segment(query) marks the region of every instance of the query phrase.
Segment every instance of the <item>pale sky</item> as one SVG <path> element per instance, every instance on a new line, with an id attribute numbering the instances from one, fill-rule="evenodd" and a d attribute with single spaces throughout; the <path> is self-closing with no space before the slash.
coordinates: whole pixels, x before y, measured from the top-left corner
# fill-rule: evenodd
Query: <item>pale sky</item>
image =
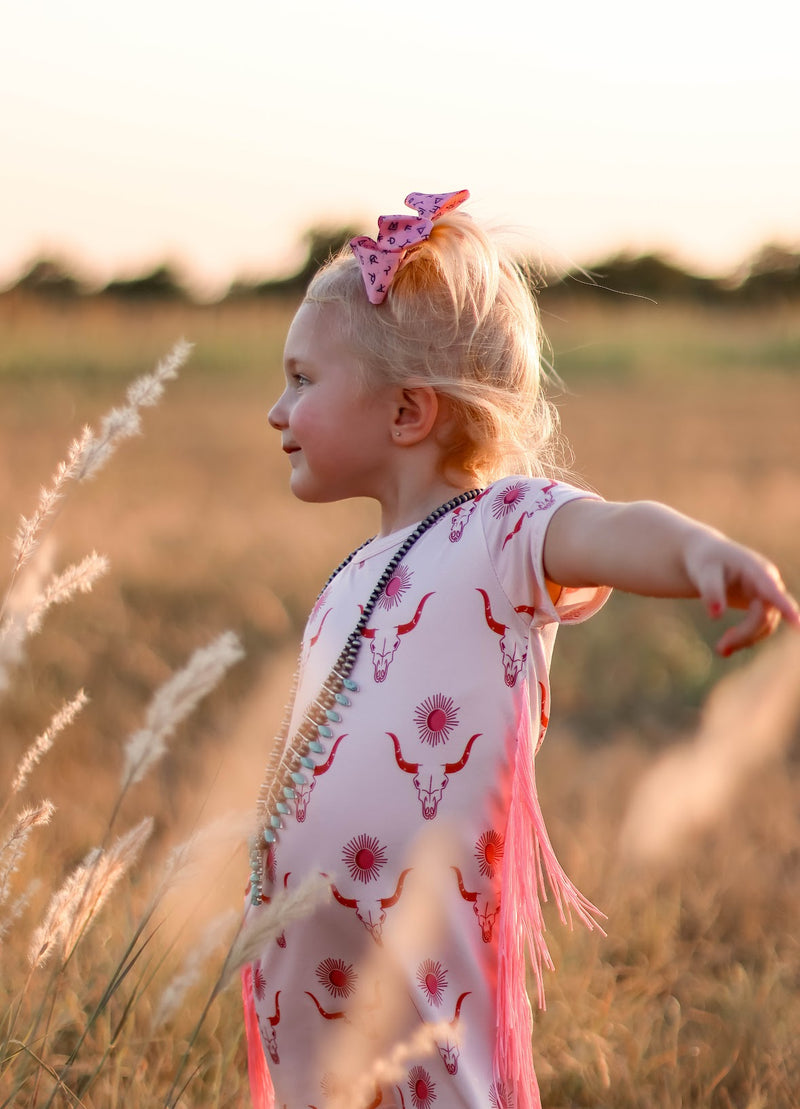
<path id="1" fill-rule="evenodd" d="M 525 229 L 538 252 L 562 265 L 591 262 L 619 248 L 668 251 L 681 263 L 709 272 L 727 271 L 769 239 L 800 248 L 800 6 L 776 0 L 738 6 L 706 0 L 674 0 L 660 6 L 627 0 L 474 0 L 431 6 L 364 0 L 234 0 L 212 5 L 199 0 L 140 0 L 124 7 L 105 0 L 5 0 L 0 39 L 0 281 L 10 281 L 34 255 L 62 254 L 92 279 L 103 280 L 172 260 L 204 291 L 222 290 L 232 277 L 273 275 L 297 264 L 299 235 L 311 225 L 351 223 L 372 235 L 377 214 L 402 211 L 405 193 L 470 188 L 472 214 Z"/>

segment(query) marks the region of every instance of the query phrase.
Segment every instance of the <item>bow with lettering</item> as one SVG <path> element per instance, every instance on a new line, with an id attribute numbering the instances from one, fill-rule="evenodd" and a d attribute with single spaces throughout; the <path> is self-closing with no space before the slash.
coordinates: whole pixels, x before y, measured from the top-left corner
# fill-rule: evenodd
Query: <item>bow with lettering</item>
<path id="1" fill-rule="evenodd" d="M 376 240 L 365 236 L 353 238 L 350 245 L 362 268 L 362 276 L 369 301 L 373 304 L 380 304 L 385 299 L 392 281 L 409 248 L 429 237 L 435 220 L 463 204 L 469 197 L 468 189 L 439 194 L 411 193 L 405 199 L 405 205 L 417 211 L 418 216 L 393 215 L 381 216 L 378 220 L 379 233 Z"/>

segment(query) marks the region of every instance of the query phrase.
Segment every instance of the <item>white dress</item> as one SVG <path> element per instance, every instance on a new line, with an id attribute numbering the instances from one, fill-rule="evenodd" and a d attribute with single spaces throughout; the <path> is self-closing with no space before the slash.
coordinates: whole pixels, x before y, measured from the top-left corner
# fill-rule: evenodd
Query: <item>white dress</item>
<path id="1" fill-rule="evenodd" d="M 498 1109 L 539 1104 L 532 1069 L 522 1092 L 526 1064 L 503 1071 L 499 1046 L 517 1037 L 517 1051 L 530 1055 L 530 1028 L 517 1015 L 512 1024 L 513 1002 L 498 1005 L 498 989 L 524 990 L 524 965 L 510 963 L 505 978 L 499 963 L 502 903 L 509 936 L 521 934 L 518 867 L 546 868 L 568 905 L 587 907 L 553 861 L 542 827 L 530 852 L 525 842 L 509 860 L 506 845 L 517 747 L 532 715 L 536 723 L 526 765 L 544 734 L 549 713 L 548 668 L 558 622 L 585 620 L 609 595 L 605 589 L 563 590 L 554 604 L 545 581 L 542 560 L 545 531 L 558 506 L 588 493 L 561 483 L 510 476 L 440 519 L 414 545 L 388 581 L 372 614 L 351 678 L 359 685 L 309 772 L 267 858 L 267 892 L 294 888 L 312 871 L 329 877 L 334 895 L 331 902 L 288 928 L 251 966 L 255 1010 L 274 1088 L 275 1106 L 287 1109 L 382 1106 L 406 1109 Z M 309 618 L 303 641 L 295 723 L 315 696 L 388 561 L 411 528 L 368 543 L 322 593 Z M 544 943 L 533 920 L 534 944 Z"/>

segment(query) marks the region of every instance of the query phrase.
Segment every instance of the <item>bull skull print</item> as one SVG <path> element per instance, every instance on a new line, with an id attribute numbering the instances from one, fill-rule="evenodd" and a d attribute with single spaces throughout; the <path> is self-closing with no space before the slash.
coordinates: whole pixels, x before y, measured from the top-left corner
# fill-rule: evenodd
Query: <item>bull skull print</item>
<path id="1" fill-rule="evenodd" d="M 361 633 L 363 637 L 369 640 L 373 663 L 375 681 L 379 683 L 385 681 L 390 666 L 400 645 L 401 638 L 414 630 L 419 622 L 424 606 L 433 593 L 427 593 L 421 598 L 414 615 L 410 621 L 383 629 L 376 627 L 368 627 L 363 629 Z"/>
<path id="2" fill-rule="evenodd" d="M 491 942 L 493 930 L 500 910 L 499 898 L 484 895 L 477 891 L 470 891 L 465 888 L 461 872 L 458 867 L 453 866 L 452 869 L 456 874 L 461 895 L 464 900 L 472 904 L 473 911 L 479 924 L 483 942 L 487 943 Z"/>
<path id="3" fill-rule="evenodd" d="M 513 633 L 509 634 L 509 628 L 495 619 L 492 613 L 489 596 L 483 588 L 476 589 L 483 596 L 486 623 L 489 628 L 500 637 L 499 646 L 503 664 L 505 684 L 510 687 L 514 687 L 527 659 L 527 645 L 521 642 Z M 527 613 L 532 616 L 535 610 L 532 606 L 521 605 L 515 607 L 514 611 L 518 613 Z"/>
<path id="4" fill-rule="evenodd" d="M 434 819 L 450 776 L 466 766 L 474 742 L 482 733 L 477 733 L 470 738 L 460 759 L 454 762 L 442 762 L 435 758 L 435 752 L 425 752 L 420 762 L 410 762 L 403 757 L 398 737 L 392 733 L 387 733 L 393 742 L 396 762 L 401 770 L 413 776 L 413 783 L 421 803 L 423 818 L 430 820 Z"/>

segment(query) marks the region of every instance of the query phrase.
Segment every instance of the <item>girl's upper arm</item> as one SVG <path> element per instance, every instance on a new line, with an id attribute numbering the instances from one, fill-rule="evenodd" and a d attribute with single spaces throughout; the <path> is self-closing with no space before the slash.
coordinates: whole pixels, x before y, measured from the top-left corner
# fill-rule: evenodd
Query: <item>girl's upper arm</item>
<path id="1" fill-rule="evenodd" d="M 607 523 L 616 506 L 588 496 L 568 501 L 556 510 L 549 524 L 544 542 L 544 568 L 548 580 L 561 586 L 572 587 L 605 585 L 609 583 L 600 580 L 597 572 L 603 560 L 597 557 L 602 550 L 607 554 L 608 534 Z"/>

